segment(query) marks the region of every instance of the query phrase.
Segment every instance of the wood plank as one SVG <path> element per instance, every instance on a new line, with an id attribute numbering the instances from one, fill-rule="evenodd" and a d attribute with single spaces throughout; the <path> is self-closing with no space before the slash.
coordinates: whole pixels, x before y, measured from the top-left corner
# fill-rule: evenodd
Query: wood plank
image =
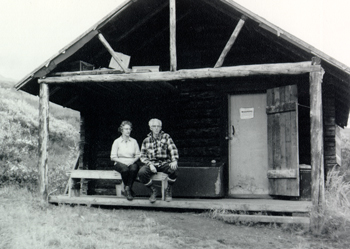
<path id="1" fill-rule="evenodd" d="M 280 149 L 280 157 L 281 169 L 283 169 L 283 170 L 287 168 L 286 159 L 286 116 L 289 115 L 285 112 L 280 114 L 280 139 L 279 143 Z M 286 104 L 286 97 L 288 100 L 288 96 L 289 92 L 285 90 L 287 89 L 284 87 L 279 89 L 280 95 L 280 102 L 279 106 L 285 106 Z M 296 106 L 296 103 L 294 103 L 294 106 Z"/>
<path id="2" fill-rule="evenodd" d="M 78 154 L 76 161 L 76 162 L 73 166 L 72 170 L 76 170 L 78 168 L 79 164 L 79 162 L 80 154 Z M 68 182 L 64 191 L 64 194 L 68 194 L 69 186 L 71 181 L 71 177 L 69 175 L 69 179 Z M 72 172 L 67 173 L 69 174 Z"/>
<path id="3" fill-rule="evenodd" d="M 268 128 L 268 169 L 273 169 L 273 136 L 272 138 L 273 130 L 273 121 L 272 117 L 268 116 L 267 120 Z M 271 106 L 274 104 L 273 99 L 274 99 L 273 94 L 274 93 L 272 89 L 268 89 L 267 92 L 267 109 L 270 105 Z M 269 184 L 269 192 L 273 191 L 270 188 L 271 184 Z"/>
<path id="4" fill-rule="evenodd" d="M 121 175 L 117 171 L 111 170 L 75 170 L 71 172 L 70 177 L 73 178 L 95 179 L 114 179 L 119 180 L 121 179 Z"/>
<path id="5" fill-rule="evenodd" d="M 281 140 L 280 133 L 281 128 L 280 121 L 280 116 L 282 116 L 278 113 L 277 112 L 274 116 L 273 132 L 275 133 L 274 136 L 274 169 L 281 169 L 281 155 L 280 138 Z M 281 105 L 280 96 L 280 89 L 278 88 L 274 88 L 274 102 L 275 106 L 279 106 Z"/>
<path id="6" fill-rule="evenodd" d="M 243 19 L 240 19 L 234 30 L 229 39 L 222 52 L 219 57 L 219 58 L 214 67 L 215 68 L 221 67 L 226 57 L 226 56 L 230 50 L 238 36 L 245 22 L 245 17 L 241 18 Z"/>
<path id="7" fill-rule="evenodd" d="M 272 179 L 277 178 L 275 179 L 284 178 L 297 178 L 297 170 L 295 169 L 283 169 L 279 170 L 268 170 L 267 175 L 267 177 L 270 179 Z"/>
<path id="8" fill-rule="evenodd" d="M 84 75 L 67 76 L 59 77 L 49 77 L 37 80 L 40 83 L 46 83 L 48 84 L 53 83 L 57 84 L 78 83 L 107 82 L 113 83 L 124 82 L 143 82 L 166 81 L 173 81 L 191 79 L 218 78 L 243 77 L 247 76 L 260 75 L 301 74 L 315 71 L 319 71 L 321 67 L 318 65 L 311 65 L 311 62 L 300 62 L 298 63 L 265 64 L 257 65 L 249 65 L 228 67 L 214 68 L 195 69 L 179 70 L 175 72 L 157 72 L 141 73 L 119 74 Z"/>
<path id="9" fill-rule="evenodd" d="M 308 226 L 310 223 L 310 218 L 306 217 L 281 216 L 256 215 L 249 215 L 229 214 L 218 214 L 219 218 L 228 223 L 236 223 L 243 222 L 264 223 L 274 223 L 295 224 L 303 224 Z"/>
<path id="10" fill-rule="evenodd" d="M 297 103 L 293 102 L 292 103 L 288 102 L 290 103 L 285 103 L 281 104 L 278 106 L 268 106 L 266 109 L 267 114 L 279 113 L 286 112 L 295 111 L 296 109 Z"/>
<path id="11" fill-rule="evenodd" d="M 177 69 L 177 65 L 176 38 L 176 0 L 169 0 L 169 4 L 170 20 L 170 25 L 169 29 L 170 35 L 170 71 L 176 71 Z"/>
<path id="12" fill-rule="evenodd" d="M 47 202 L 48 192 L 48 153 L 49 131 L 49 86 L 46 84 L 40 84 L 39 113 L 39 185 L 41 197 L 43 202 Z"/>
<path id="13" fill-rule="evenodd" d="M 269 184 L 269 194 L 273 195 L 292 196 L 299 196 L 299 181 L 298 158 L 298 147 L 297 119 L 296 115 L 297 111 L 297 85 L 285 86 L 268 90 L 268 93 L 273 91 L 273 96 L 267 96 L 273 100 L 268 100 L 266 110 L 275 110 L 272 112 L 268 112 L 268 124 L 273 127 L 268 129 L 268 135 L 271 140 L 269 147 L 269 161 L 272 161 L 272 166 L 270 163 L 268 172 Z M 285 106 L 290 112 L 278 112 L 284 109 Z"/>
<path id="14" fill-rule="evenodd" d="M 280 212 L 303 213 L 309 213 L 311 206 L 311 202 L 307 201 L 293 201 L 275 200 L 271 199 L 267 200 L 261 199 L 203 199 L 177 198 L 173 198 L 172 202 L 157 201 L 156 203 L 150 203 L 147 197 L 143 198 L 136 198 L 131 202 L 123 198 L 118 198 L 115 196 L 82 196 L 78 197 L 58 196 L 49 196 L 49 203 L 83 204 L 88 205 L 101 205 L 125 207 L 140 207 L 163 208 L 170 209 L 172 208 L 205 210 L 209 210 L 213 209 L 222 210 L 262 212 Z"/>

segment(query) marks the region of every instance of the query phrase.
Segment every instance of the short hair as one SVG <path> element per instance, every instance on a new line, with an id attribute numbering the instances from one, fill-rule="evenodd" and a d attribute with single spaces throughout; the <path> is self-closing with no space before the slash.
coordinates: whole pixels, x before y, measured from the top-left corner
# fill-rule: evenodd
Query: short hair
<path id="1" fill-rule="evenodd" d="M 122 132 L 122 130 L 125 125 L 129 125 L 131 128 L 132 131 L 132 123 L 129 121 L 122 121 L 122 122 L 118 128 L 118 130 L 121 134 Z"/>
<path id="2" fill-rule="evenodd" d="M 156 122 L 159 122 L 161 127 L 162 125 L 162 121 L 158 119 L 154 118 L 155 119 L 151 119 L 148 124 L 149 124 L 150 127 L 152 127 L 150 126 Z"/>

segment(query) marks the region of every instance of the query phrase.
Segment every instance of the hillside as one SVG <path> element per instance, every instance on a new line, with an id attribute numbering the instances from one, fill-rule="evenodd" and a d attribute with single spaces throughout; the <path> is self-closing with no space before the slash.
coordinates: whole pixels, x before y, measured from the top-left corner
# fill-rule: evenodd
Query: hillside
<path id="1" fill-rule="evenodd" d="M 6 78 L 0 75 L 0 89 L 8 91 L 2 92 L 1 96 L 6 96 L 6 98 L 20 99 L 27 105 L 31 106 L 31 108 L 35 108 L 37 112 L 37 117 L 39 112 L 38 109 L 39 104 L 39 100 L 38 96 L 34 96 L 30 94 L 26 93 L 22 91 L 17 91 L 14 87 L 17 82 L 15 80 Z M 64 108 L 60 106 L 50 102 L 50 113 L 56 118 L 63 120 L 65 120 L 78 129 L 79 127 L 79 119 L 80 113 L 68 108 Z M 6 93 L 11 95 L 10 96 L 2 95 Z"/>
<path id="2" fill-rule="evenodd" d="M 38 152 L 39 98 L 21 91 L 14 90 L 15 81 L 0 77 L 0 128 L 0 139 L 1 143 L 0 152 L 0 185 L 16 183 L 28 187 L 35 188 L 38 176 L 37 172 Z M 76 158 L 79 135 L 79 113 L 69 109 L 52 104 L 50 104 L 50 124 L 49 165 L 49 181 L 57 183 L 51 185 L 61 188 L 63 187 L 65 178 L 64 171 L 73 164 L 72 160 Z"/>

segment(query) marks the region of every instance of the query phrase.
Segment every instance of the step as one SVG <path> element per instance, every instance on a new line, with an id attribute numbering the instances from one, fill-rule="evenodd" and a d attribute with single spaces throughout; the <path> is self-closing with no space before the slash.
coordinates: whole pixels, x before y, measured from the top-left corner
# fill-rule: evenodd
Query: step
<path id="1" fill-rule="evenodd" d="M 218 214 L 217 217 L 227 223 L 231 223 L 231 224 L 243 222 L 242 223 L 248 222 L 246 223 L 276 223 L 295 224 L 302 224 L 308 226 L 310 225 L 310 218 L 308 217 L 286 216 L 264 215 L 256 215 L 236 214 Z"/>

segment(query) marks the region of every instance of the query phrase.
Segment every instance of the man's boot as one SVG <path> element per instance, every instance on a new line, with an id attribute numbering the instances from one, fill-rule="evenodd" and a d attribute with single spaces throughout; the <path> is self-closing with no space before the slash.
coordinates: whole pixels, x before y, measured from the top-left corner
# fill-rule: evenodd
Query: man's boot
<path id="1" fill-rule="evenodd" d="M 166 190 L 165 196 L 165 200 L 168 202 L 172 201 L 172 185 L 168 185 L 167 189 Z"/>
<path id="2" fill-rule="evenodd" d="M 132 201 L 133 200 L 133 196 L 132 196 L 130 187 L 128 186 L 126 186 L 125 189 L 125 195 L 127 199 L 127 200 Z"/>
<path id="3" fill-rule="evenodd" d="M 152 204 L 153 203 L 156 202 L 156 198 L 157 192 L 156 188 L 153 184 L 149 186 L 150 190 L 151 190 L 151 194 L 149 200 Z"/>

